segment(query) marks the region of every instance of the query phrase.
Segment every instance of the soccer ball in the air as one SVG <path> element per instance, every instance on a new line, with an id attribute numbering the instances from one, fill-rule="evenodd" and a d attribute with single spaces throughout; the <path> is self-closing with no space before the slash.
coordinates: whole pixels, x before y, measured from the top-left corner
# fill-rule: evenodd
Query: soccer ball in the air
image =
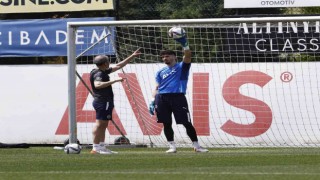
<path id="1" fill-rule="evenodd" d="M 68 154 L 80 154 L 81 150 L 81 146 L 79 144 L 73 143 L 71 144 L 69 144 L 64 147 L 64 152 Z"/>
<path id="2" fill-rule="evenodd" d="M 184 29 L 180 27 L 172 27 L 168 32 L 169 37 L 173 38 L 174 39 L 178 39 L 186 36 L 186 33 Z"/>

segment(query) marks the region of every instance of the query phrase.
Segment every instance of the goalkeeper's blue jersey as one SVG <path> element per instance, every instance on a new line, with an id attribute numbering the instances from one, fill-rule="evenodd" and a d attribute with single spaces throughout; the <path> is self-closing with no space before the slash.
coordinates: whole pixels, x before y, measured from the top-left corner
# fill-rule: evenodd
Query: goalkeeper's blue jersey
<path id="1" fill-rule="evenodd" d="M 169 66 L 163 68 L 156 73 L 156 82 L 159 84 L 158 89 L 158 94 L 175 93 L 186 93 L 188 79 L 191 63 L 187 63 L 181 62 L 180 63 L 176 63 L 173 67 L 169 67 Z"/>

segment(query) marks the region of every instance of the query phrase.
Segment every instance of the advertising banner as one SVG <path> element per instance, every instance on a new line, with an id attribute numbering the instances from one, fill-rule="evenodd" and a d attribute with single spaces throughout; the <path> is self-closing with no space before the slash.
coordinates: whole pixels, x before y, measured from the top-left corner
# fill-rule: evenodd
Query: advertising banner
<path id="1" fill-rule="evenodd" d="M 284 146 L 293 145 L 297 147 L 306 144 L 319 144 L 320 131 L 319 126 L 320 108 L 319 93 L 320 81 L 315 77 L 320 77 L 319 73 L 320 63 L 316 62 L 299 63 L 217 63 L 205 64 L 192 63 L 186 96 L 189 103 L 190 114 L 200 140 L 208 146 L 216 147 L 228 145 L 254 146 L 264 144 L 268 146 Z M 25 66 L 0 66 L 0 81 L 4 84 L 11 84 L 1 88 L 0 99 L 0 132 L 1 142 L 10 143 L 62 143 L 68 136 L 68 88 L 67 65 L 32 65 Z M 148 143 L 151 137 L 157 143 L 163 140 L 163 145 L 167 145 L 162 128 L 157 124 L 154 116 L 149 115 L 147 105 L 152 94 L 154 75 L 160 64 L 150 63 L 148 64 L 129 64 L 124 69 L 129 84 L 116 83 L 112 85 L 115 96 L 114 120 L 122 131 L 132 142 L 141 143 Z M 95 112 L 92 105 L 93 98 L 86 89 L 81 81 L 77 81 L 77 127 L 78 139 L 83 143 L 92 143 L 92 130 L 95 124 Z M 89 81 L 89 74 L 95 65 L 77 65 L 80 76 L 87 82 Z M 176 143 L 182 143 L 187 139 L 184 127 L 174 125 Z M 106 143 L 112 143 L 115 138 L 121 135 L 116 129 L 111 128 L 112 122 L 107 130 Z M 111 79 L 125 75 L 119 71 L 109 75 Z"/>
<path id="2" fill-rule="evenodd" d="M 53 19 L 44 19 L 22 20 L 10 20 L 0 21 L 0 57 L 28 57 L 51 56 L 67 56 L 67 22 L 92 21 L 114 21 L 113 17 L 102 17 L 100 18 L 75 18 Z M 86 48 L 97 42 L 102 38 L 108 34 L 107 30 L 103 26 L 99 27 L 85 27 L 77 29 L 76 40 L 78 54 Z M 113 36 L 110 36 L 101 41 L 95 48 L 100 48 L 99 53 L 110 55 L 114 54 L 112 43 L 110 41 Z M 94 48 L 86 54 L 94 54 Z M 83 33 L 88 32 L 90 33 Z"/>
<path id="3" fill-rule="evenodd" d="M 270 54 L 293 53 L 319 53 L 320 49 L 320 21 L 292 22 L 282 22 L 262 22 L 244 23 L 240 23 L 232 27 L 223 27 L 218 29 L 217 32 L 222 32 L 223 40 L 224 53 L 237 55 L 244 54 Z"/>
<path id="4" fill-rule="evenodd" d="M 320 6 L 320 1 L 318 0 L 248 0 L 244 1 L 240 0 L 224 0 L 224 8 L 268 8 L 287 7 L 305 7 Z"/>
<path id="5" fill-rule="evenodd" d="M 24 13 L 47 12 L 54 12 L 77 11 L 81 11 L 102 10 L 110 10 L 114 9 L 114 4 L 113 0 L 49 0 L 13 0 L 1 0 L 0 3 L 0 14 L 3 13 Z"/>

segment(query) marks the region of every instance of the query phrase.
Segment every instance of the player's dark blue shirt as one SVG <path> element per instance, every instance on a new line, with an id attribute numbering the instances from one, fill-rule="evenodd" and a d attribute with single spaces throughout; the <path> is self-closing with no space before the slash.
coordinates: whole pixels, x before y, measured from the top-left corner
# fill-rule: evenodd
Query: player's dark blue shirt
<path id="1" fill-rule="evenodd" d="M 191 63 L 187 63 L 182 62 L 178 63 L 177 63 L 172 67 L 167 66 L 163 68 L 156 73 L 156 82 L 159 84 L 158 89 L 158 93 L 160 94 L 173 93 L 186 93 L 188 79 Z"/>
<path id="2" fill-rule="evenodd" d="M 90 81 L 92 89 L 94 94 L 94 98 L 97 98 L 103 100 L 112 100 L 114 96 L 113 92 L 112 87 L 111 85 L 105 88 L 97 89 L 96 89 L 94 85 L 94 81 L 108 82 L 110 79 L 109 75 L 112 71 L 112 68 L 110 67 L 104 71 L 97 69 L 93 69 L 90 73 Z"/>

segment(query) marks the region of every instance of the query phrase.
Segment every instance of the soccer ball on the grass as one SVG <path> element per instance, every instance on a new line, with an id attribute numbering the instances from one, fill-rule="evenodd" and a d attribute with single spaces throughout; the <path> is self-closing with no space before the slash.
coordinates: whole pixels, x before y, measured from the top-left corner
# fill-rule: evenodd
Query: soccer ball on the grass
<path id="1" fill-rule="evenodd" d="M 80 145 L 75 143 L 71 143 L 73 144 L 69 144 L 64 147 L 64 152 L 68 154 L 80 154 L 81 150 L 82 149 Z"/>
<path id="2" fill-rule="evenodd" d="M 69 143 L 69 138 L 67 138 L 64 142 L 64 146 L 68 145 Z M 80 144 L 80 142 L 77 138 L 77 144 L 81 145 Z"/>
<path id="3" fill-rule="evenodd" d="M 177 39 L 178 39 L 186 36 L 186 33 L 184 29 L 180 27 L 173 27 L 168 31 L 168 35 L 170 38 Z"/>

